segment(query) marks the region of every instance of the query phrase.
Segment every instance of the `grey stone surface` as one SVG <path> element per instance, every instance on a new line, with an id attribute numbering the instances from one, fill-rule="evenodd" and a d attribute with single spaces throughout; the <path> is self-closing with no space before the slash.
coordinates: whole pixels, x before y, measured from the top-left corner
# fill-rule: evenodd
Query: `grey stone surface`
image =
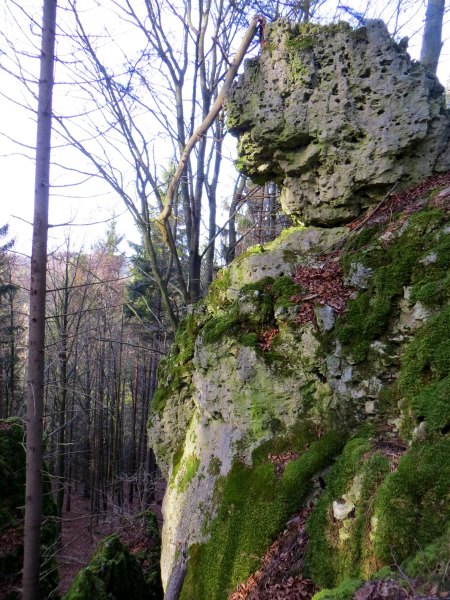
<path id="1" fill-rule="evenodd" d="M 265 45 L 260 57 L 247 61 L 244 72 L 230 93 L 227 103 L 228 129 L 239 138 L 239 168 L 257 181 L 275 180 L 282 187 L 282 204 L 286 212 L 302 222 L 329 226 L 351 220 L 364 209 L 378 202 L 397 182 L 397 190 L 418 181 L 438 170 L 447 170 L 450 166 L 449 141 L 449 122 L 442 85 L 419 63 L 412 61 L 404 48 L 394 41 L 382 21 L 368 21 L 366 25 L 354 31 L 345 23 L 327 26 L 301 25 L 279 22 L 268 26 Z"/>

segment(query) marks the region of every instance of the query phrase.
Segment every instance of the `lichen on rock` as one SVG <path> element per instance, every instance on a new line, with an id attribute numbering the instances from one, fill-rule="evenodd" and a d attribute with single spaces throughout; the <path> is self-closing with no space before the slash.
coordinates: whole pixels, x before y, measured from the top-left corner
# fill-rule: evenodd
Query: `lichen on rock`
<path id="1" fill-rule="evenodd" d="M 288 228 L 275 242 L 249 249 L 219 273 L 208 294 L 182 322 L 169 356 L 162 362 L 150 419 L 149 439 L 168 484 L 163 506 L 162 578 L 165 586 L 183 570 L 182 599 L 223 600 L 259 566 L 268 547 L 294 512 L 310 503 L 308 554 L 299 561 L 315 586 L 326 587 L 316 598 L 351 598 L 359 585 L 385 570 L 394 581 L 393 564 L 407 565 L 418 552 L 414 544 L 431 545 L 449 523 L 449 481 L 448 441 L 450 253 L 448 214 L 450 173 L 424 178 L 447 165 L 448 120 L 439 83 L 388 36 L 385 26 L 377 21 L 355 31 L 345 24 L 324 27 L 283 23 L 271 25 L 261 58 L 251 60 L 228 102 L 229 126 L 240 135 L 240 166 L 257 180 L 276 179 L 284 189 L 284 207 L 301 220 L 317 225 Z M 345 222 L 373 204 L 377 205 L 349 227 L 333 226 Z M 396 182 L 401 192 L 385 196 Z"/>
<path id="2" fill-rule="evenodd" d="M 227 103 L 228 129 L 239 138 L 238 167 L 256 182 L 275 180 L 282 189 L 281 202 L 286 213 L 307 224 L 329 225 L 344 223 L 356 217 L 362 210 L 374 204 L 396 184 L 398 189 L 417 182 L 436 171 L 450 168 L 448 145 L 450 131 L 442 85 L 420 64 L 411 60 L 405 49 L 392 39 L 382 21 L 368 21 L 365 26 L 355 30 L 345 23 L 324 26 L 308 24 L 304 26 L 282 21 L 268 25 L 266 43 L 259 57 L 247 61 L 244 72 L 230 93 Z"/>

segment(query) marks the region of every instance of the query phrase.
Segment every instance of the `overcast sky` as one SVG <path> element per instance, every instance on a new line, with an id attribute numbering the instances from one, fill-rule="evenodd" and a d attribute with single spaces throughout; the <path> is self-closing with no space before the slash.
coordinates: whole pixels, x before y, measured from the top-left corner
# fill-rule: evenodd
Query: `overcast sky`
<path id="1" fill-rule="evenodd" d="M 9 222 L 11 234 L 16 240 L 16 249 L 29 255 L 31 244 L 31 223 L 33 216 L 34 188 L 34 167 L 33 163 L 35 132 L 36 127 L 33 111 L 22 106 L 30 102 L 30 95 L 25 95 L 22 87 L 3 71 L 0 71 L 0 167 L 1 182 L 0 211 L 0 226 Z M 107 227 L 106 221 L 116 215 L 118 222 L 118 231 L 125 234 L 125 240 L 139 242 L 139 237 L 121 201 L 102 183 L 91 179 L 82 185 L 67 187 L 68 183 L 80 182 L 83 178 L 73 174 L 69 177 L 54 166 L 52 173 L 53 188 L 50 209 L 50 223 L 54 225 L 71 222 L 74 226 L 53 227 L 49 233 L 49 247 L 54 248 L 61 244 L 65 236 L 70 235 L 75 247 L 88 247 L 104 233 Z M 39 44 L 38 27 L 28 21 L 25 14 L 15 10 L 18 19 L 15 24 L 11 19 L 10 0 L 0 0 L 0 15 L 2 19 L 4 36 L 1 46 L 3 52 L 7 51 L 7 40 L 13 40 L 17 47 L 30 49 L 30 43 Z M 444 33 L 444 44 L 438 74 L 442 83 L 446 84 L 450 74 L 450 55 L 449 28 L 447 24 Z M 89 7 L 86 17 L 98 20 L 99 26 L 108 21 L 106 6 L 110 0 L 105 0 L 101 4 L 95 0 L 84 0 L 83 7 Z M 400 33 L 410 35 L 422 27 L 424 10 L 408 15 L 409 27 Z M 223 198 L 230 195 L 232 190 L 232 168 L 229 160 L 230 167 L 224 170 L 221 194 Z M 27 11 L 41 21 L 41 1 L 27 0 Z M 60 107 L 62 98 L 70 111 L 72 89 L 68 93 L 66 85 L 62 97 L 58 82 L 54 93 L 59 94 Z M 417 58 L 420 50 L 420 36 L 415 36 L 409 50 L 413 58 Z M 23 64 L 31 71 L 37 68 L 38 61 L 22 57 Z M 56 142 L 52 158 L 57 161 L 58 155 L 64 151 Z M 84 164 L 74 152 L 70 163 L 76 168 L 78 164 Z M 58 15 L 61 23 L 66 17 L 64 9 L 60 5 Z M 356 0 L 346 3 L 358 8 L 364 4 Z M 127 40 L 127 24 L 121 32 L 116 32 Z M 58 43 L 58 51 L 64 51 L 64 40 L 60 39 Z M 2 54 L 0 58 L 2 66 L 11 66 Z M 122 249 L 127 252 L 127 245 L 123 242 Z M 56 81 L 61 71 L 57 66 Z M 236 143 L 231 139 L 230 148 Z"/>

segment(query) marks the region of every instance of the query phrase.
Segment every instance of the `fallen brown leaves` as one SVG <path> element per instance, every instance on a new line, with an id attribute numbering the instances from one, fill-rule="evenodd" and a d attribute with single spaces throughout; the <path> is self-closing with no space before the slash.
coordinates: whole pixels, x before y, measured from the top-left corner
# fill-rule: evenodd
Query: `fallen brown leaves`
<path id="1" fill-rule="evenodd" d="M 298 514 L 289 521 L 284 531 L 272 545 L 263 559 L 260 569 L 250 576 L 245 583 L 239 585 L 237 589 L 228 599 L 232 600 L 310 600 L 317 590 L 312 581 L 300 575 L 308 539 L 305 529 L 306 521 L 312 509 L 308 508 Z M 286 458 L 284 454 L 272 455 L 272 460 L 281 460 L 281 456 Z M 293 455 L 289 459 L 293 460 L 294 453 L 284 453 Z"/>
<path id="2" fill-rule="evenodd" d="M 342 313 L 346 310 L 347 301 L 351 294 L 351 290 L 345 287 L 343 281 L 343 273 L 340 265 L 337 261 L 337 256 L 335 252 L 334 254 L 318 257 L 315 266 L 301 266 L 297 268 L 293 276 L 294 282 L 300 285 L 302 289 L 302 293 L 292 297 L 291 301 L 299 303 L 300 305 L 295 321 L 298 325 L 310 322 L 316 323 L 314 308 L 316 304 L 331 306 L 338 315 Z"/>
<path id="3" fill-rule="evenodd" d="M 348 299 L 352 291 L 344 286 L 342 269 L 339 263 L 339 249 L 335 249 L 330 254 L 316 257 L 314 266 L 299 266 L 293 276 L 293 280 L 303 288 L 302 293 L 292 297 L 291 301 L 298 303 L 299 307 L 295 321 L 298 324 L 313 323 L 317 326 L 314 306 L 318 304 L 331 306 L 336 313 L 340 314 L 345 311 Z M 396 194 L 389 194 L 376 206 L 348 225 L 350 231 L 349 236 L 364 227 L 379 224 L 386 225 L 385 233 L 398 229 L 409 216 L 423 206 L 427 194 L 432 190 L 441 186 L 450 185 L 450 172 L 431 176 L 409 190 Z M 450 187 L 446 187 L 429 202 L 431 206 L 450 210 Z M 403 214 L 393 221 L 393 214 Z"/>
<path id="4" fill-rule="evenodd" d="M 408 447 L 399 437 L 391 433 L 389 437 L 382 436 L 374 440 L 373 447 L 389 460 L 390 468 L 391 471 L 395 471 L 401 458 L 406 451 Z"/>
<path id="5" fill-rule="evenodd" d="M 258 338 L 258 344 L 263 352 L 269 351 L 271 349 L 274 337 L 278 334 L 279 330 L 277 327 L 268 327 L 260 332 Z"/>
<path id="6" fill-rule="evenodd" d="M 368 212 L 349 224 L 349 229 L 354 230 L 359 229 L 363 225 L 371 226 L 377 224 L 383 224 L 391 220 L 394 213 L 405 213 L 405 217 L 411 214 L 420 208 L 423 204 L 424 197 L 433 189 L 450 183 L 450 172 L 447 172 L 429 177 L 417 185 L 403 192 L 397 194 L 393 193 L 388 195 L 383 201 L 374 208 L 370 208 Z M 433 206 L 446 208 L 450 207 L 449 201 L 450 197 L 450 189 L 444 189 L 429 203 Z"/>
<path id="7" fill-rule="evenodd" d="M 379 599 L 394 600 L 408 600 L 410 597 L 404 588 L 400 587 L 398 583 L 392 580 L 382 580 L 367 583 L 357 590 L 354 596 L 354 600 L 375 600 Z"/>
<path id="8" fill-rule="evenodd" d="M 300 454 L 299 452 L 286 452 L 278 454 L 268 453 L 268 459 L 275 467 L 276 474 L 278 478 L 281 476 L 285 468 L 288 463 L 299 458 Z"/>
<path id="9" fill-rule="evenodd" d="M 370 581 L 366 583 L 355 592 L 352 600 L 434 600 L 438 598 L 447 599 L 450 595 L 450 591 L 440 592 L 436 590 L 430 590 L 430 595 L 416 594 L 414 591 L 401 586 L 397 581 L 388 579 L 389 580 Z"/>

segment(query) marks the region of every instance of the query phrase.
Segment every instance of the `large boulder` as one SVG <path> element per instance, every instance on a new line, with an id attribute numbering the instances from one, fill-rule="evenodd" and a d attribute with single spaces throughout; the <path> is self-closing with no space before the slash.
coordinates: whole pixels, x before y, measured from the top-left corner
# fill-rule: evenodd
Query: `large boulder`
<path id="1" fill-rule="evenodd" d="M 395 43 L 382 21 L 368 21 L 364 27 L 354 30 L 346 22 L 327 26 L 294 24 L 282 21 L 267 26 L 266 41 L 260 56 L 246 62 L 245 71 L 233 88 L 227 100 L 228 129 L 239 138 L 238 167 L 256 182 L 275 180 L 282 188 L 282 206 L 288 214 L 306 224 L 333 225 L 349 221 L 370 205 L 377 204 L 390 189 L 408 186 L 433 173 L 450 168 L 450 156 L 447 150 L 449 135 L 449 119 L 442 86 L 420 63 L 411 60 L 403 44 Z"/>
<path id="2" fill-rule="evenodd" d="M 321 236 L 316 228 L 291 228 L 275 243 L 250 249 L 220 273 L 203 302 L 197 305 L 180 325 L 171 352 L 159 366 L 159 388 L 152 401 L 149 440 L 168 485 L 163 505 L 162 580 L 169 598 L 171 587 L 182 587 L 181 600 L 223 600 L 259 566 L 263 554 L 294 512 L 315 502 L 323 478 L 327 486 L 310 519 L 311 533 L 309 567 L 315 584 L 331 588 L 347 578 L 366 579 L 379 568 L 390 565 L 391 550 L 402 561 L 417 552 L 416 539 L 423 545 L 432 543 L 448 519 L 448 461 L 442 459 L 449 446 L 448 375 L 449 358 L 448 341 L 450 286 L 448 272 L 450 257 L 448 214 L 440 207 L 441 197 L 432 180 L 396 199 L 394 218 L 392 204 L 375 213 L 362 229 L 347 236 L 342 228 L 326 229 Z M 409 206 L 400 204 L 415 196 L 421 209 L 411 215 Z M 419 456 L 425 457 L 417 478 Z"/>

